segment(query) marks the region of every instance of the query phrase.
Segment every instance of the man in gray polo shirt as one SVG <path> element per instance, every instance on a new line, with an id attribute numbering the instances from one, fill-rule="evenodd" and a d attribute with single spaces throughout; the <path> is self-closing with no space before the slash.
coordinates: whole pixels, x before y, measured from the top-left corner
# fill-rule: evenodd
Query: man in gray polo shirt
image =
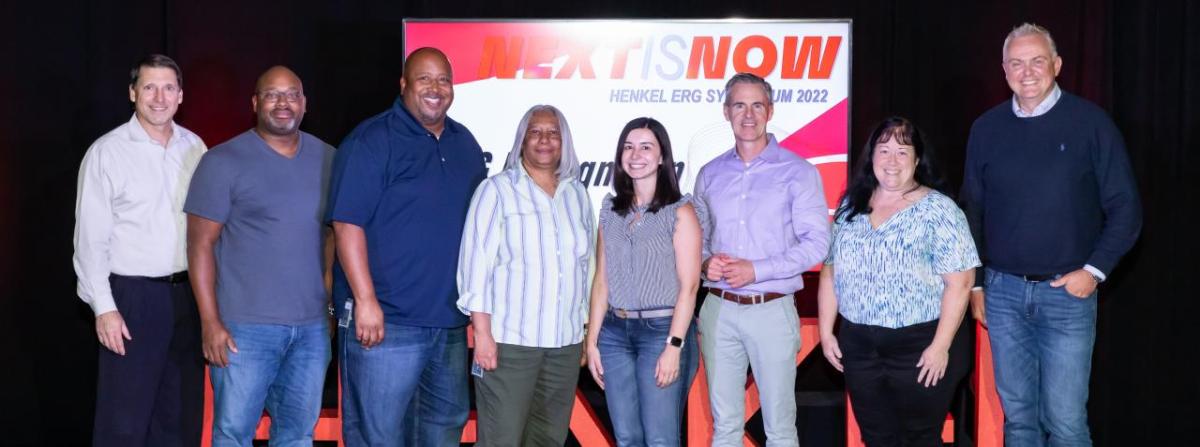
<path id="1" fill-rule="evenodd" d="M 192 282 L 201 317 L 204 355 L 210 364 L 214 398 L 213 445 L 250 446 L 264 405 L 272 417 L 270 439 L 275 445 L 310 445 L 320 409 L 322 386 L 331 354 L 326 290 L 323 282 L 324 198 L 334 149 L 319 139 L 298 129 L 307 108 L 302 83 L 292 70 L 276 65 L 260 76 L 251 102 L 258 125 L 207 152 L 194 173 L 184 210 L 188 213 L 188 254 Z"/>

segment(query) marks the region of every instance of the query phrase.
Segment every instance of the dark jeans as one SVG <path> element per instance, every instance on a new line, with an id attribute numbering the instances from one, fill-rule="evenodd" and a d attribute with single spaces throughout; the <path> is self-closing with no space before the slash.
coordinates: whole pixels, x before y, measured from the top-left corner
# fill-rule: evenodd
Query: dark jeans
<path id="1" fill-rule="evenodd" d="M 407 446 L 432 447 L 458 446 L 469 411 L 466 328 L 434 328 L 386 324 L 384 340 L 378 345 L 366 350 L 355 338 L 354 322 L 349 320 L 349 327 L 339 328 L 344 442 L 347 447 L 374 446 L 401 447 Z"/>
<path id="2" fill-rule="evenodd" d="M 200 445 L 203 413 L 203 395 L 204 359 L 202 354 L 198 310 L 188 282 L 173 284 L 143 278 L 111 275 L 110 283 L 116 305 L 133 339 L 124 341 L 126 356 L 115 354 L 103 346 L 99 347 L 97 391 L 93 440 L 93 446 L 196 446 Z"/>
<path id="3" fill-rule="evenodd" d="M 932 342 L 939 320 L 894 329 L 853 323 L 843 318 L 838 339 L 843 356 L 842 361 L 847 388 L 862 435 L 862 441 L 868 446 L 942 446 L 941 430 L 955 390 L 969 368 L 971 352 L 961 327 L 949 348 L 949 361 L 945 375 L 935 386 L 927 387 L 917 381 L 920 368 L 916 367 L 922 353 Z"/>

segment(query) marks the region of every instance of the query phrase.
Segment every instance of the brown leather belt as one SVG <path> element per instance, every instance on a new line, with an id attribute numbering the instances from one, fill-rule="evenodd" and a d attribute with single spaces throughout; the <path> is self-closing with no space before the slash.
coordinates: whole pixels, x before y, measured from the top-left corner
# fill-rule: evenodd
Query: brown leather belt
<path id="1" fill-rule="evenodd" d="M 722 289 L 710 288 L 709 293 L 729 301 L 744 305 L 757 304 L 761 304 L 786 296 L 785 294 L 770 292 L 748 295 L 736 294 Z"/>

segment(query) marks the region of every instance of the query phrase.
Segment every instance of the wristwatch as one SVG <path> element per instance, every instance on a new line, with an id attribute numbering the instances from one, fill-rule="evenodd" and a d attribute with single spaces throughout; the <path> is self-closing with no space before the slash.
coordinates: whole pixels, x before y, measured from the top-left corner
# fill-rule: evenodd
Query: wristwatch
<path id="1" fill-rule="evenodd" d="M 679 337 L 668 335 L 666 340 L 666 344 L 676 347 L 682 347 L 683 339 Z"/>

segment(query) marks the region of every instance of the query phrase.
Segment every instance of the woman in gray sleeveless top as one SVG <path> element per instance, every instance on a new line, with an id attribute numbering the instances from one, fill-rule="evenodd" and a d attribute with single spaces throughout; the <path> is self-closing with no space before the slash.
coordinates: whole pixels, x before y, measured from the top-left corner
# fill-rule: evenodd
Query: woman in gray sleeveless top
<path id="1" fill-rule="evenodd" d="M 613 184 L 616 194 L 607 195 L 602 206 L 597 251 L 597 268 L 591 295 L 591 308 L 586 345 L 590 372 L 604 391 L 618 446 L 679 446 L 683 405 L 699 359 L 692 324 L 700 267 L 701 229 L 690 196 L 681 196 L 668 136 L 662 124 L 651 118 L 637 118 L 626 124 L 618 140 L 614 166 Z"/>

